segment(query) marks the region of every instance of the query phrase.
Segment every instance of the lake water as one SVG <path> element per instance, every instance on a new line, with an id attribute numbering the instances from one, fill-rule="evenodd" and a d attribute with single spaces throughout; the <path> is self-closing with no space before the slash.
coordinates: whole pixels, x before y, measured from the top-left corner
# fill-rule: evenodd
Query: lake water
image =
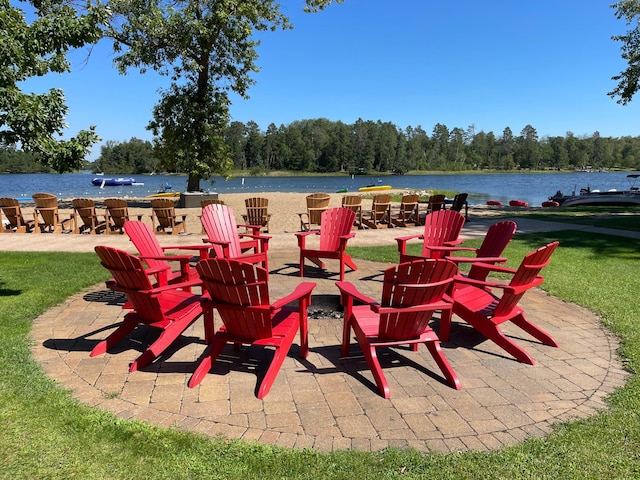
<path id="1" fill-rule="evenodd" d="M 511 199 L 523 200 L 536 207 L 560 189 L 566 194 L 588 186 L 602 190 L 616 189 L 628 189 L 630 185 L 626 172 L 573 172 L 569 173 L 497 174 L 474 174 L 403 176 L 380 177 L 381 183 L 399 189 L 414 191 L 437 189 L 468 193 L 470 204 L 485 204 L 489 198 L 507 203 Z M 96 198 L 125 197 L 141 197 L 158 192 L 165 183 L 171 184 L 174 191 L 184 191 L 186 187 L 186 177 L 157 175 L 134 176 L 136 182 L 145 183 L 139 186 L 107 187 L 101 188 L 92 185 L 91 180 L 96 176 L 90 173 L 75 173 L 71 174 L 0 174 L 0 197 L 10 197 L 27 200 L 36 192 L 53 193 L 62 199 L 87 197 Z M 219 177 L 212 183 L 201 181 L 201 187 L 205 190 L 221 194 L 228 193 L 293 192 L 307 193 L 320 192 L 334 192 L 346 188 L 350 192 L 357 192 L 359 187 L 378 181 L 378 177 L 358 176 L 302 177 L 239 177 L 227 181 Z"/>

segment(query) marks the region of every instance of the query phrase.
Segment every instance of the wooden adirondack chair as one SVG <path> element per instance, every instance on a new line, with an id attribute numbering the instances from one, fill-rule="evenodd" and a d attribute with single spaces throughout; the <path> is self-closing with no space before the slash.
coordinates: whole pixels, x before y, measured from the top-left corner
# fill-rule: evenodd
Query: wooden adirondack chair
<path id="1" fill-rule="evenodd" d="M 103 266 L 111 272 L 113 279 L 107 282 L 107 288 L 124 293 L 134 309 L 125 315 L 124 320 L 108 337 L 97 344 L 90 353 L 91 357 L 103 354 L 112 348 L 137 327 L 142 324 L 161 329 L 161 334 L 131 365 L 129 371 L 133 372 L 149 364 L 165 351 L 202 313 L 199 302 L 200 297 L 187 291 L 188 287 L 198 285 L 200 281 L 157 287 L 153 287 L 140 259 L 123 251 L 105 246 L 96 246 L 95 250 L 101 260 Z"/>
<path id="2" fill-rule="evenodd" d="M 124 233 L 124 226 L 125 222 L 130 220 L 130 216 L 126 199 L 116 198 L 104 199 L 105 209 L 105 218 L 107 226 L 105 233 L 108 234 L 120 233 L 120 234 Z M 142 215 L 137 215 L 137 220 L 142 222 Z"/>
<path id="3" fill-rule="evenodd" d="M 357 267 L 350 256 L 346 252 L 347 241 L 356 235 L 351 230 L 355 218 L 355 214 L 352 210 L 341 207 L 325 210 L 322 214 L 320 230 L 294 233 L 298 240 L 298 245 L 300 249 L 300 277 L 304 277 L 304 260 L 307 258 L 323 270 L 326 265 L 320 260 L 321 258 L 338 259 L 340 264 L 340 281 L 344 280 L 344 276 L 345 264 L 355 271 Z M 315 249 L 306 248 L 306 239 L 311 235 L 319 235 L 319 246 Z"/>
<path id="4" fill-rule="evenodd" d="M 25 219 L 19 203 L 17 199 L 4 197 L 5 198 L 0 198 L 0 208 L 4 216 L 7 220 L 8 224 L 1 224 L 0 233 L 27 233 L 33 231 L 35 227 L 35 221 Z"/>
<path id="5" fill-rule="evenodd" d="M 468 194 L 466 193 L 457 193 L 454 197 L 452 202 L 450 206 L 450 209 L 461 213 L 463 208 L 465 211 L 464 216 L 468 221 L 468 200 L 467 202 Z"/>
<path id="6" fill-rule="evenodd" d="M 435 311 L 450 312 L 452 304 L 442 299 L 453 282 L 457 269 L 455 263 L 442 259 L 428 259 L 405 263 L 390 268 L 385 271 L 381 303 L 361 293 L 350 282 L 337 282 L 345 312 L 341 353 L 345 357 L 349 355 L 352 328 L 378 388 L 384 398 L 390 398 L 390 391 L 377 356 L 376 347 L 392 347 L 409 344 L 415 352 L 420 342 L 425 344 L 450 385 L 458 391 L 461 387 L 457 375 L 442 352 L 439 338 L 429 325 Z M 364 304 L 354 306 L 354 301 Z"/>
<path id="7" fill-rule="evenodd" d="M 211 249 L 210 253 L 217 258 L 233 259 L 250 263 L 261 263 L 268 272 L 268 243 L 271 237 L 244 233 L 239 233 L 233 211 L 229 206 L 218 204 L 213 204 L 203 207 L 201 221 L 207 236 L 203 240 Z M 245 252 L 249 248 L 249 253 Z"/>
<path id="8" fill-rule="evenodd" d="M 233 343 L 238 347 L 242 344 L 275 347 L 275 352 L 267 371 L 257 390 L 257 396 L 260 400 L 267 395 L 286 357 L 298 330 L 300 334 L 300 356 L 305 359 L 308 355 L 308 340 L 307 309 L 311 301 L 311 293 L 316 284 L 311 282 L 301 282 L 292 293 L 270 304 L 266 270 L 255 265 L 233 260 L 219 259 L 208 259 L 198 263 L 196 267 L 207 293 L 202 299 L 202 308 L 204 315 L 206 341 L 209 345 L 204 354 L 204 358 L 196 368 L 187 385 L 192 388 L 198 385 L 208 373 L 227 343 Z M 214 325 L 213 309 L 217 310 L 223 324 L 216 333 Z M 297 308 L 285 306 L 294 301 L 298 302 Z"/>
<path id="9" fill-rule="evenodd" d="M 187 245 L 165 246 L 160 245 L 150 226 L 140 221 L 130 220 L 124 223 L 124 231 L 139 252 L 139 257 L 147 266 L 146 270 L 147 275 L 153 275 L 157 286 L 186 282 L 197 279 L 197 271 L 189 265 L 193 254 L 171 255 L 166 255 L 165 252 L 171 250 L 196 251 L 201 258 L 208 258 L 209 245 Z M 170 262 L 179 262 L 180 266 L 179 270 L 173 272 Z"/>
<path id="10" fill-rule="evenodd" d="M 152 216 L 151 214 L 153 229 L 157 234 L 177 234 L 181 232 L 187 233 L 186 220 L 187 214 L 176 215 L 175 208 L 175 201 L 170 198 L 151 198 Z M 183 219 L 179 221 L 178 216 Z"/>
<path id="11" fill-rule="evenodd" d="M 431 213 L 437 211 L 445 209 L 445 200 L 446 196 L 442 194 L 438 194 L 429 196 L 428 202 L 427 213 Z"/>
<path id="12" fill-rule="evenodd" d="M 505 336 L 499 327 L 502 323 L 510 321 L 541 342 L 547 345 L 558 347 L 556 340 L 548 333 L 528 320 L 518 303 L 527 291 L 543 282 L 543 278 L 539 273 L 549 262 L 552 254 L 558 246 L 558 242 L 553 242 L 526 255 L 517 270 L 495 265 L 486 264 L 481 266 L 489 271 L 512 274 L 512 280 L 507 284 L 478 280 L 460 276 L 456 277 L 453 293 L 453 312 L 479 332 L 502 348 L 519 361 L 533 365 L 535 361 L 524 349 Z M 440 336 L 444 342 L 449 339 L 451 326 L 451 313 L 443 314 L 440 326 Z M 502 290 L 502 296 L 494 295 L 493 290 Z"/>
<path id="13" fill-rule="evenodd" d="M 418 207 L 419 195 L 415 194 L 407 194 L 402 197 L 400 205 L 397 212 L 392 217 L 392 221 L 394 225 L 401 227 L 415 226 L 418 222 Z"/>
<path id="14" fill-rule="evenodd" d="M 98 216 L 96 210 L 95 203 L 92 199 L 82 198 L 72 199 L 73 208 L 74 206 L 73 227 L 73 233 L 86 233 L 93 234 L 105 232 L 107 227 L 106 220 L 101 220 Z"/>
<path id="15" fill-rule="evenodd" d="M 433 213 L 427 214 L 425 218 L 424 232 L 420 235 L 405 236 L 396 238 L 400 258 L 399 263 L 425 258 L 443 258 L 449 252 L 446 250 L 436 250 L 431 248 L 444 246 L 451 247 L 461 244 L 463 240 L 459 238 L 465 219 L 460 213 L 449 210 L 440 210 Z M 415 239 L 422 240 L 422 251 L 420 255 L 413 255 L 407 254 L 407 245 L 409 241 Z"/>
<path id="16" fill-rule="evenodd" d="M 358 195 L 347 195 L 342 197 L 342 201 L 341 204 L 343 208 L 347 208 L 351 210 L 355 213 L 355 217 L 354 226 L 358 228 L 363 228 L 362 221 L 362 197 Z"/>
<path id="17" fill-rule="evenodd" d="M 436 251 L 442 249 L 448 253 L 445 258 L 452 261 L 458 265 L 461 263 L 472 263 L 467 277 L 478 280 L 485 280 L 490 271 L 482 268 L 482 264 L 490 264 L 503 263 L 507 261 L 507 258 L 501 256 L 504 250 L 513 237 L 517 229 L 516 223 L 512 221 L 501 221 L 490 226 L 479 248 L 463 247 L 431 247 L 431 249 Z M 449 254 L 453 252 L 462 252 L 460 251 L 472 252 L 476 256 L 455 256 Z"/>
<path id="18" fill-rule="evenodd" d="M 311 230 L 312 225 L 320 225 L 322 213 L 329 208 L 330 195 L 325 193 L 314 193 L 306 197 L 307 210 L 306 213 L 299 213 L 300 221 L 300 231 L 307 231 Z"/>
<path id="19" fill-rule="evenodd" d="M 268 199 L 259 197 L 245 198 L 246 214 L 242 215 L 245 224 L 252 226 L 257 226 L 266 228 L 266 233 L 269 233 L 269 223 L 271 215 L 268 211 Z M 259 234 L 261 229 L 256 232 L 254 229 L 247 229 L 247 234 L 249 230 L 253 234 Z"/>
<path id="20" fill-rule="evenodd" d="M 363 214 L 362 222 L 368 227 L 374 229 L 391 227 L 391 195 L 387 194 L 378 194 L 373 197 L 371 210 Z"/>
<path id="21" fill-rule="evenodd" d="M 61 220 L 58 210 L 58 200 L 56 196 L 52 194 L 39 192 L 32 195 L 35 204 L 34 215 L 36 226 L 33 233 L 42 233 L 46 232 L 53 233 L 61 233 L 64 231 L 71 231 L 73 226 L 73 218 Z"/>

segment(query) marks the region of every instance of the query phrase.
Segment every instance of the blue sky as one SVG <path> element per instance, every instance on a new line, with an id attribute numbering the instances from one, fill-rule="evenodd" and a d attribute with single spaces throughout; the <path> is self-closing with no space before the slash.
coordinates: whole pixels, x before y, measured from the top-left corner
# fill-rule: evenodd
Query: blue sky
<path id="1" fill-rule="evenodd" d="M 620 56 L 620 44 L 610 39 L 612 35 L 624 33 L 627 25 L 615 18 L 611 0 L 539 0 L 533 3 L 514 0 L 471 1 L 421 0 L 345 0 L 317 14 L 302 14 L 303 0 L 281 0 L 283 12 L 294 22 L 294 30 L 262 33 L 258 64 L 262 68 L 254 77 L 257 83 L 249 91 L 250 99 L 233 98 L 232 120 L 256 122 L 264 130 L 272 122 L 279 125 L 302 119 L 322 117 L 351 124 L 358 119 L 392 122 L 401 128 L 420 125 L 429 135 L 437 123 L 465 129 L 473 124 L 476 131 L 493 131 L 498 137 L 508 125 L 516 135 L 529 123 L 540 135 L 589 135 L 598 130 L 602 136 L 640 136 L 640 97 L 624 107 L 606 95 L 616 86 L 611 78 L 626 67 Z M 64 89 L 69 107 L 69 136 L 94 123 L 103 140 L 127 141 L 132 137 L 152 139 L 146 127 L 158 97 L 158 89 L 167 85 L 167 80 L 152 73 L 141 75 L 135 70 L 122 77 L 113 67 L 109 42 L 94 48 L 86 63 L 87 50 L 73 53 L 73 73 L 62 76 L 51 76 L 29 83 L 34 89 L 56 87 Z M 99 156 L 99 145 L 91 155 L 91 160 Z"/>

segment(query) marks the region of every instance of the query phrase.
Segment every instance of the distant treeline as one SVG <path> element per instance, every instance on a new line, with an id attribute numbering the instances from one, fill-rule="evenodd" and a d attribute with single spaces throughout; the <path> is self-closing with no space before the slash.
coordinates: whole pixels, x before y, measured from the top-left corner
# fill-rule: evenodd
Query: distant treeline
<path id="1" fill-rule="evenodd" d="M 539 137 L 535 128 L 528 124 L 517 136 L 507 126 L 498 137 L 492 132 L 476 131 L 475 127 L 449 129 L 446 125 L 436 124 L 430 135 L 419 126 L 400 128 L 390 122 L 359 120 L 352 124 L 321 119 L 295 121 L 279 127 L 272 123 L 263 132 L 255 122 L 232 122 L 225 131 L 224 139 L 229 147 L 236 169 L 248 171 L 258 174 L 270 171 L 283 170 L 298 172 L 397 173 L 401 174 L 413 171 L 527 170 L 572 169 L 580 168 L 640 170 L 640 137 L 602 137 L 597 131 L 589 136 L 576 136 L 569 131 L 565 136 Z M 163 165 L 154 155 L 153 144 L 133 137 L 127 142 L 109 141 L 101 148 L 100 157 L 89 167 L 98 172 L 128 174 L 140 174 L 158 171 L 172 171 L 170 165 Z M 16 171 L 16 150 L 0 149 L 0 171 Z"/>
<path id="2" fill-rule="evenodd" d="M 12 146 L 0 145 L 0 173 L 52 173 L 53 171 L 49 168 L 43 165 L 37 161 L 37 156 L 30 153 L 26 153 Z"/>

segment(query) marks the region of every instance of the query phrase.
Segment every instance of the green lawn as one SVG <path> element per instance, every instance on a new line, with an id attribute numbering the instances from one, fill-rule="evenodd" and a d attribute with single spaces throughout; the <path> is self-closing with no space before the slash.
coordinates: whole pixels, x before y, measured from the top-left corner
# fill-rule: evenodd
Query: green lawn
<path id="1" fill-rule="evenodd" d="M 532 212 L 508 212 L 509 217 L 525 216 L 530 218 L 548 221 L 555 221 L 570 224 L 579 224 L 611 228 L 634 231 L 640 231 L 640 206 L 614 207 L 594 207 L 586 206 L 584 207 L 550 208 Z"/>
<path id="2" fill-rule="evenodd" d="M 33 318 L 72 294 L 103 281 L 106 277 L 94 254 L 44 254 L 3 252 L 0 260 L 0 478 L 59 479 L 112 479 L 199 478 L 242 479 L 277 478 L 371 478 L 475 478 L 624 479 L 640 477 L 640 386 L 636 374 L 609 399 L 610 409 L 591 418 L 559 425 L 548 438 L 531 440 L 493 453 L 470 452 L 426 455 L 410 450 L 387 450 L 375 453 L 351 452 L 320 453 L 309 450 L 299 451 L 238 441 L 212 440 L 196 435 L 120 419 L 111 414 L 79 404 L 65 391 L 48 379 L 29 354 L 29 333 Z M 636 243 L 623 238 L 568 231 L 544 235 L 518 236 L 505 252 L 515 266 L 528 251 L 557 238 L 561 243 L 545 273 L 545 289 L 560 298 L 583 305 L 601 315 L 605 324 L 622 339 L 621 349 L 627 369 L 636 373 L 640 360 L 640 301 L 639 251 Z M 356 255 L 396 262 L 395 246 L 350 250 Z"/>

